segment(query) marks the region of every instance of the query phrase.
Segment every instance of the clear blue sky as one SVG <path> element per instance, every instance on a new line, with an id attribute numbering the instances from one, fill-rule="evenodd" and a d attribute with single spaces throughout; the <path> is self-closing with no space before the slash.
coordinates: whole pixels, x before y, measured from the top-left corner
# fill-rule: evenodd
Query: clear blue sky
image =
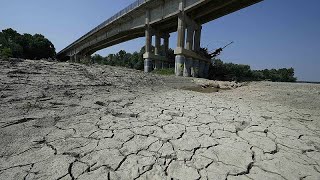
<path id="1" fill-rule="evenodd" d="M 226 49 L 221 57 L 224 61 L 251 65 L 253 69 L 275 68 L 288 67 L 294 67 L 299 80 L 320 81 L 320 0 L 266 0 L 263 2 L 224 17 L 218 20 L 205 24 L 203 30 L 202 45 L 212 50 L 226 44 L 231 41 L 236 41 L 230 48 Z M 20 33 L 40 33 L 44 35 L 53 42 L 58 51 L 65 47 L 84 34 L 134 1 L 135 0 L 0 0 L 0 29 L 11 28 L 15 29 Z M 140 38 L 97 52 L 102 55 L 110 53 L 114 53 L 122 49 L 131 52 L 138 50 L 144 45 L 144 39 Z M 173 49 L 176 41 L 175 33 L 170 40 Z"/>

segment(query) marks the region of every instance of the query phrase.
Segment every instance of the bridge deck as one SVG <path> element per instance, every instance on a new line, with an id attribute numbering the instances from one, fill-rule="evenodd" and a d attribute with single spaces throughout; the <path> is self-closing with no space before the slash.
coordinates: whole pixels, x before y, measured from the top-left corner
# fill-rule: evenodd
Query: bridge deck
<path id="1" fill-rule="evenodd" d="M 156 8 L 162 5 L 164 9 L 165 7 L 161 1 L 153 0 L 138 0 L 133 3 L 96 27 L 74 42 L 62 50 L 57 55 L 59 59 L 69 55 L 67 53 L 76 49 L 90 49 L 87 52 L 93 53 L 101 49 L 129 40 L 144 36 L 145 29 L 144 26 L 144 18 L 146 9 L 156 9 L 153 13 L 157 13 Z M 263 0 L 186 0 L 187 4 L 190 4 L 184 9 L 187 15 L 193 18 L 194 21 L 200 24 L 203 24 L 231 13 L 256 3 Z M 151 25 L 161 32 L 171 33 L 177 30 L 177 18 L 179 11 L 177 6 L 167 14 L 163 13 L 161 17 L 154 21 L 151 21 Z M 121 22 L 123 24 L 129 23 L 129 21 L 135 21 L 136 25 L 133 27 L 128 26 L 129 28 L 120 27 Z M 171 3 L 173 7 L 178 0 L 167 0 L 165 2 Z M 119 26 L 118 30 L 113 30 L 116 26 Z M 136 17 L 137 20 L 133 20 L 132 17 Z M 113 33 L 109 33 L 110 30 Z M 118 31 L 115 33 L 112 31 Z M 113 35 L 107 35 L 108 33 Z"/>

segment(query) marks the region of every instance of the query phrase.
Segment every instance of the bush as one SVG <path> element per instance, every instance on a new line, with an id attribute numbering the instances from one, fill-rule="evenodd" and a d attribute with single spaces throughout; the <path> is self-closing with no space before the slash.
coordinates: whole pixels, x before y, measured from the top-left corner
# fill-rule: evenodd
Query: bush
<path id="1" fill-rule="evenodd" d="M 158 69 L 153 71 L 153 73 L 163 75 L 174 75 L 175 73 L 175 69 L 173 68 L 166 68 L 164 69 Z"/>
<path id="2" fill-rule="evenodd" d="M 298 79 L 294 77 L 294 70 L 293 68 L 285 69 L 287 68 L 284 68 L 280 69 L 275 69 L 267 70 L 269 69 L 261 70 L 256 70 L 252 71 L 253 73 L 253 79 L 256 80 L 269 80 L 275 82 L 296 82 L 297 80 Z"/>
<path id="3" fill-rule="evenodd" d="M 260 81 L 265 80 L 277 82 L 294 82 L 297 80 L 294 76 L 294 70 L 293 68 L 285 69 L 287 68 L 277 69 L 279 70 L 275 69 L 267 70 L 269 69 L 261 70 L 251 70 L 251 69 L 249 65 L 236 64 L 230 63 L 225 63 L 222 61 L 218 59 L 214 59 L 209 71 L 209 79 L 227 81 Z"/>
<path id="4" fill-rule="evenodd" d="M 0 57 L 3 58 L 7 59 L 8 58 L 13 57 L 12 52 L 13 51 L 9 48 L 2 48 L 4 49 L 0 49 Z"/>

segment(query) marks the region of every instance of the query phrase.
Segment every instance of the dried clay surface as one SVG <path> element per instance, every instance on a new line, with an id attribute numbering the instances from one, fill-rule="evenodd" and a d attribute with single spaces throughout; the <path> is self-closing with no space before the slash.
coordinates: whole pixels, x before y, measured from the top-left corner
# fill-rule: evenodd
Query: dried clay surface
<path id="1" fill-rule="evenodd" d="M 117 67 L 103 66 L 88 66 L 77 64 L 25 60 L 23 61 L 0 61 L 0 180 L 37 179 L 49 180 L 136 179 L 177 179 L 186 180 L 191 179 L 244 180 L 248 179 L 299 180 L 320 180 L 320 85 L 261 82 L 253 83 L 241 86 L 231 83 L 235 89 L 210 93 L 201 93 L 178 88 L 198 83 L 200 79 L 165 77 Z M 215 82 L 226 86 L 225 82 Z"/>

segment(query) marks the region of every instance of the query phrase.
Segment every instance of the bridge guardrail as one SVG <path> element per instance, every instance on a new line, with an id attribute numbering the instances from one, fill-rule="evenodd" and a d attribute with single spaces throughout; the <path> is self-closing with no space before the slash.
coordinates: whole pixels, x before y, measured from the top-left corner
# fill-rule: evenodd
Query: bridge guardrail
<path id="1" fill-rule="evenodd" d="M 136 1 L 120 11 L 102 23 L 87 33 L 71 44 L 59 52 L 58 54 L 69 48 L 75 44 L 81 41 L 85 38 L 89 36 L 95 32 L 96 32 L 104 27 L 108 25 L 116 20 L 134 9 L 151 0 L 136 0 Z"/>

